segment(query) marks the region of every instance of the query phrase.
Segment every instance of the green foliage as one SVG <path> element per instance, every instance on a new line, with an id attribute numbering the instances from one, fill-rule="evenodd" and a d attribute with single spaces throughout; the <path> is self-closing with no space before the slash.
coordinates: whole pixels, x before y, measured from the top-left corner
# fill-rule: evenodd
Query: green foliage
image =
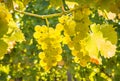
<path id="1" fill-rule="evenodd" d="M 119 53 L 120 47 L 120 28 L 119 21 L 120 23 L 118 12 L 119 14 L 119 0 L 110 0 L 112 1 L 106 0 L 3 0 L 5 1 L 0 0 L 1 4 L 0 5 L 0 57 L 0 81 L 58 81 L 119 81 L 120 72 L 120 57 Z M 109 11 L 115 12 L 116 17 L 110 20 L 108 16 Z M 12 12 L 13 13 L 9 13 L 9 11 Z M 6 8 L 4 5 L 5 2 Z"/>
<path id="2" fill-rule="evenodd" d="M 60 5 L 60 8 L 63 4 L 63 0 L 50 0 L 50 5 L 54 7 L 59 7 Z"/>
<path id="3" fill-rule="evenodd" d="M 7 53 L 7 49 L 8 45 L 2 40 L 0 40 L 0 48 L 1 46 L 0 51 L 0 57 L 1 57 L 5 54 Z"/>
<path id="4" fill-rule="evenodd" d="M 10 43 L 15 41 L 16 42 L 20 42 L 24 40 L 24 36 L 21 31 L 17 26 L 15 22 L 13 21 L 12 16 L 5 7 L 5 5 L 1 3 L 0 4 L 0 26 L 1 24 L 0 31 L 0 42 L 1 40 L 0 44 L 1 42 L 0 46 L 1 50 L 0 48 L 0 57 L 4 56 L 4 54 L 6 54 L 8 52 L 9 48 L 13 48 L 12 47 L 10 44 Z"/>
<path id="5" fill-rule="evenodd" d="M 7 33 L 8 29 L 8 25 L 5 24 L 7 23 L 1 22 L 0 23 L 1 26 L 0 29 L 1 34 L 0 32 L 0 38 L 4 36 L 3 35 Z"/>

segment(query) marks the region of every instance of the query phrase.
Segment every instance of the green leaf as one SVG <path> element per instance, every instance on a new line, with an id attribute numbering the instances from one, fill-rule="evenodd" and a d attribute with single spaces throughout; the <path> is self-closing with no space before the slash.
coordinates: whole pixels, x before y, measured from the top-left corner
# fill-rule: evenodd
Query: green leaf
<path id="1" fill-rule="evenodd" d="M 117 42 L 117 32 L 116 32 L 114 27 L 113 29 L 113 25 L 106 24 L 102 24 L 104 25 L 101 25 L 101 30 L 99 30 L 103 33 L 103 37 L 110 41 L 112 44 L 116 44 Z"/>
<path id="2" fill-rule="evenodd" d="M 7 33 L 8 29 L 8 25 L 7 24 L 0 21 L 0 38 L 4 36 L 3 35 Z"/>
<path id="3" fill-rule="evenodd" d="M 13 5 L 13 1 L 11 0 L 4 0 L 4 2 L 6 6 L 9 10 L 13 10 L 14 9 Z"/>
<path id="4" fill-rule="evenodd" d="M 30 1 L 33 1 L 31 0 L 23 0 L 23 3 L 25 7 Z"/>
<path id="5" fill-rule="evenodd" d="M 105 58 L 109 58 L 114 56 L 116 51 L 116 46 L 111 43 L 112 42 L 107 41 L 102 43 L 101 44 L 100 49 L 101 55 L 105 57 Z"/>
<path id="6" fill-rule="evenodd" d="M 25 41 L 24 35 L 19 29 L 17 30 L 15 30 L 12 34 L 9 40 L 13 41 L 22 42 L 24 39 Z"/>
<path id="7" fill-rule="evenodd" d="M 92 32 L 95 33 L 99 31 L 100 29 L 100 25 L 92 24 L 90 27 Z"/>
<path id="8" fill-rule="evenodd" d="M 62 6 L 63 3 L 62 0 L 50 0 L 50 5 L 54 7 Z"/>
<path id="9" fill-rule="evenodd" d="M 3 55 L 7 53 L 8 44 L 6 43 L 2 40 L 0 40 L 0 57 L 5 56 Z"/>
<path id="10" fill-rule="evenodd" d="M 107 24 L 99 25 L 94 24 L 90 26 L 90 27 L 92 31 L 92 33 L 90 33 L 90 37 L 87 42 L 88 43 L 86 47 L 86 49 L 91 57 L 92 55 L 91 53 L 93 53 L 93 56 L 96 55 L 98 55 L 98 52 L 100 52 L 102 56 L 106 57 L 104 58 L 109 58 L 115 55 L 116 50 L 116 46 L 115 45 L 117 42 L 117 34 L 114 30 L 114 28 L 110 25 Z"/>
<path id="11" fill-rule="evenodd" d="M 88 52 L 90 57 L 94 57 L 94 58 L 98 57 L 99 51 L 97 47 L 96 41 L 92 36 L 87 39 L 87 43 L 86 47 L 85 47 Z"/>

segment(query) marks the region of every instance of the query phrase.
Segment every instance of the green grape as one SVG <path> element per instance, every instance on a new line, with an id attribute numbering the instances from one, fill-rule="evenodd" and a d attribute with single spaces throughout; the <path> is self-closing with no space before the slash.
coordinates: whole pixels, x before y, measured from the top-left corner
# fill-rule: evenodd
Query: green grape
<path id="1" fill-rule="evenodd" d="M 74 20 L 79 21 L 80 21 L 84 16 L 81 11 L 82 10 L 77 10 L 73 12 Z"/>
<path id="2" fill-rule="evenodd" d="M 62 17 L 58 18 L 59 22 L 62 24 L 64 24 L 69 18 L 69 16 L 67 15 L 63 15 Z"/>
<path id="3" fill-rule="evenodd" d="M 84 67 L 84 66 L 88 65 L 87 64 L 90 60 L 90 58 L 87 51 L 86 52 L 85 46 L 87 43 L 83 40 L 81 40 L 80 43 L 75 43 L 74 41 L 75 45 L 74 43 L 74 49 L 71 49 L 73 57 L 74 56 L 75 56 L 74 61 L 75 59 L 75 62 L 80 64 L 80 65 Z"/>
<path id="4" fill-rule="evenodd" d="M 64 33 L 63 44 L 67 44 L 70 49 L 73 56 L 74 56 L 74 60 L 75 62 L 80 64 L 82 66 L 86 66 L 87 64 L 90 60 L 90 59 L 87 61 L 81 60 L 81 58 L 87 55 L 88 56 L 89 56 L 88 52 L 85 47 L 87 43 L 85 40 L 87 38 L 89 30 L 89 26 L 91 22 L 90 23 L 89 16 L 90 13 L 86 11 L 91 11 L 87 8 L 84 8 L 80 10 L 76 10 L 71 16 L 65 15 L 63 15 L 63 16 L 59 18 L 59 23 L 62 24 Z M 84 59 L 87 58 L 86 56 Z"/>
<path id="5" fill-rule="evenodd" d="M 84 56 L 83 55 L 81 59 L 80 57 L 80 65 L 84 67 L 85 67 L 90 60 L 90 57 L 87 55 Z"/>
<path id="6" fill-rule="evenodd" d="M 85 19 L 82 18 L 89 17 L 87 16 L 91 14 L 91 13 L 90 9 L 86 7 L 83 6 L 79 9 L 74 11 L 73 14 L 75 22 L 76 21 L 80 21 Z M 79 7 L 80 6 L 75 6 L 75 8 Z M 86 21 L 85 20 L 85 22 L 86 22 Z"/>
<path id="7" fill-rule="evenodd" d="M 37 39 L 40 38 L 40 32 L 35 32 L 33 35 L 33 37 Z"/>
<path id="8" fill-rule="evenodd" d="M 39 45 L 40 45 L 42 50 L 44 51 L 39 53 L 39 58 L 41 59 L 40 61 L 40 65 L 46 70 L 44 71 L 49 71 L 52 67 L 57 65 L 58 62 L 62 60 L 62 55 L 61 57 L 62 51 L 61 45 L 62 39 L 60 31 L 61 33 L 61 31 L 56 30 L 58 29 L 48 28 L 49 27 L 42 25 L 44 26 L 37 26 L 39 25 L 35 26 L 35 30 L 34 37 L 37 41 Z M 60 23 L 59 26 L 61 27 Z"/>
<path id="9" fill-rule="evenodd" d="M 41 29 L 40 27 L 42 26 L 36 25 L 34 29 L 37 33 L 38 32 L 42 30 Z"/>
<path id="10" fill-rule="evenodd" d="M 75 55 L 74 61 L 77 63 L 78 63 L 83 67 L 85 67 L 90 60 L 90 56 L 88 55 L 83 56 L 83 54 L 81 54 L 77 53 L 80 55 Z"/>
<path id="11" fill-rule="evenodd" d="M 55 31 L 59 33 L 57 34 L 61 34 L 62 30 L 63 32 L 64 27 L 65 26 L 60 23 L 59 22 L 56 26 Z"/>
<path id="12" fill-rule="evenodd" d="M 75 32 L 76 22 L 74 21 L 72 17 L 66 15 L 66 17 L 64 14 L 63 16 L 59 18 L 59 22 L 61 23 L 58 23 L 63 25 L 64 33 L 69 35 L 72 36 L 76 33 Z"/>
<path id="13" fill-rule="evenodd" d="M 65 30 L 63 31 L 67 31 L 65 32 L 72 36 L 73 34 L 74 36 L 76 23 L 74 20 L 70 19 L 67 21 L 66 22 L 66 23 L 64 27 Z"/>

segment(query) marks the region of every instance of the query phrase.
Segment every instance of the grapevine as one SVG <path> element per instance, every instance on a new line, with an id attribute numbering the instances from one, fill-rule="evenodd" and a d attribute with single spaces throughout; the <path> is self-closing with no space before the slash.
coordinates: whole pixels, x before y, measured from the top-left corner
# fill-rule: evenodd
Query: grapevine
<path id="1" fill-rule="evenodd" d="M 119 39 L 120 35 L 119 30 L 120 32 L 120 12 L 119 7 L 120 0 L 109 0 L 111 1 L 105 0 L 0 0 L 0 81 L 18 81 L 16 80 L 25 81 L 59 81 L 57 80 L 64 81 L 73 81 L 71 80 L 78 81 L 91 81 L 98 80 L 102 81 L 107 80 L 114 81 L 118 81 L 119 71 L 120 62 L 119 55 L 120 50 L 119 45 L 120 40 Z M 7 79 L 1 79 L 1 77 L 5 77 Z M 112 63 L 115 66 L 111 66 Z M 1 76 L 5 74 L 7 76 Z M 63 73 L 65 75 L 60 75 Z"/>

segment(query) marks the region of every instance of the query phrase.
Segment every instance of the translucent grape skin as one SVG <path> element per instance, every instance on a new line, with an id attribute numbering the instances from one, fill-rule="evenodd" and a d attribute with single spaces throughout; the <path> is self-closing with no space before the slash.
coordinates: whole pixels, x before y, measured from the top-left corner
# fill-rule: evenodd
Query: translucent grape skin
<path id="1" fill-rule="evenodd" d="M 40 65 L 46 70 L 44 71 L 49 71 L 53 66 L 57 66 L 57 63 L 62 60 L 62 55 L 61 57 L 62 52 L 61 43 L 61 37 L 60 32 L 62 32 L 56 29 L 50 28 L 44 25 L 42 26 L 37 26 L 39 25 L 35 26 L 35 31 L 34 35 L 33 35 L 35 39 L 36 39 L 38 43 L 41 47 L 41 49 L 44 51 L 39 53 L 39 58 L 41 59 L 40 61 Z M 58 25 L 61 26 L 63 25 Z"/>

